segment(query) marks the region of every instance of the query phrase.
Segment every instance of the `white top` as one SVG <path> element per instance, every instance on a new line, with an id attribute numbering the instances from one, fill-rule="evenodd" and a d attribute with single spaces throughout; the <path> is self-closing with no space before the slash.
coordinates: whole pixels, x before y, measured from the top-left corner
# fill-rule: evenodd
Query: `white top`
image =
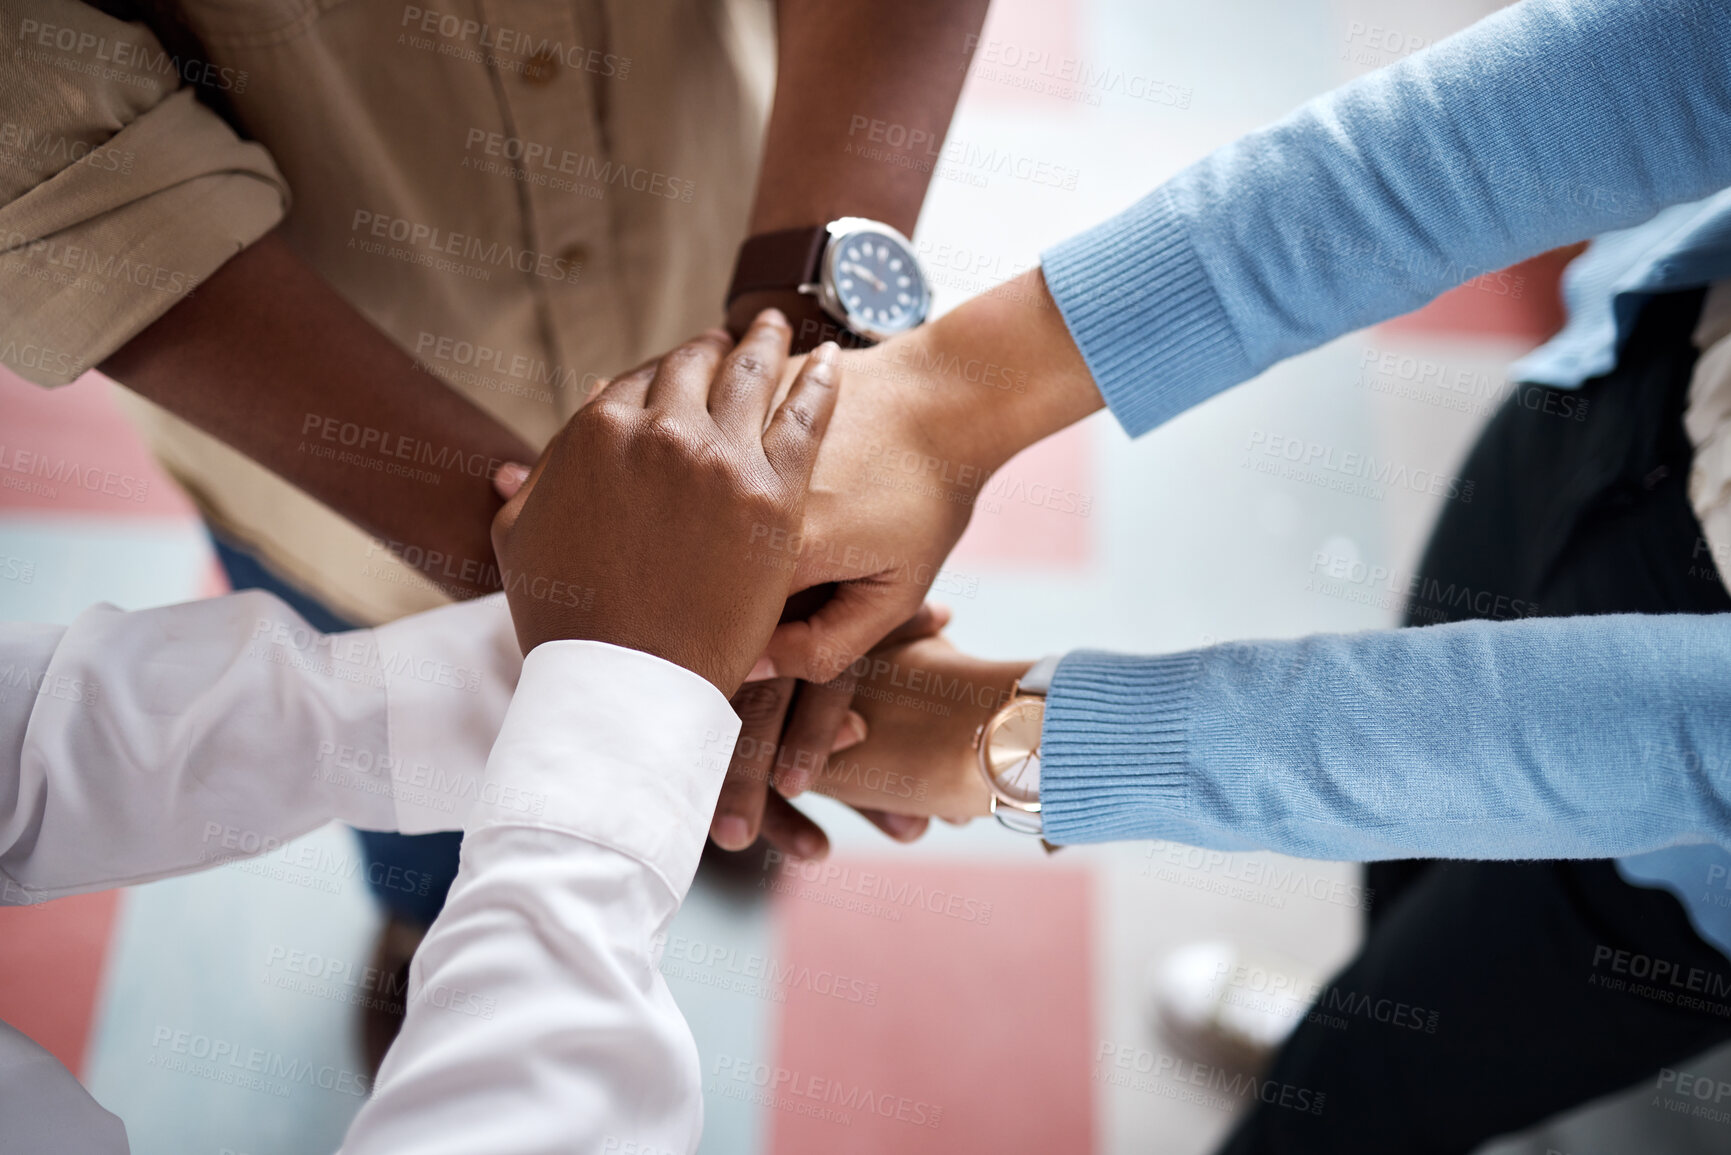
<path id="1" fill-rule="evenodd" d="M 502 595 L 433 611 L 374 630 L 321 636 L 272 595 L 254 592 L 131 614 L 97 606 L 69 626 L 0 625 L 0 903 L 13 904 L 158 879 L 268 850 L 337 818 L 372 830 L 465 830 L 459 877 L 412 965 L 405 1024 L 343 1146 L 346 1155 L 488 1151 L 491 1155 L 612 1149 L 693 1152 L 702 1126 L 696 1046 L 659 973 L 654 942 L 687 894 L 739 724 L 724 697 L 700 676 L 646 654 L 592 642 L 549 642 L 521 662 Z M 21 1151 L 126 1152 L 125 1132 L 46 1051 L 0 1023 L 0 1132 Z"/>
<path id="2" fill-rule="evenodd" d="M 1697 550 L 1693 562 L 1705 568 L 1707 561 L 1701 554 L 1708 552 L 1723 581 L 1731 578 L 1731 282 L 1714 283 L 1707 292 L 1692 340 L 1700 353 L 1693 370 L 1683 422 L 1695 453 L 1687 489 L 1709 549 Z"/>

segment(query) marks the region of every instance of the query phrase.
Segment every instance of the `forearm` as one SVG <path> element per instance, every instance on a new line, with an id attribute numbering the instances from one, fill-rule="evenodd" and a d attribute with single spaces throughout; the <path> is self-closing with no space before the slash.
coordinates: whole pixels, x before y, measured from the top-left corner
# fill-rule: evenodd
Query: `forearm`
<path id="1" fill-rule="evenodd" d="M 820 224 L 844 215 L 871 217 L 912 234 L 942 148 L 990 0 L 895 0 L 869 4 L 854 0 L 779 0 L 777 82 L 750 224 L 751 235 Z M 755 293 L 740 299 L 728 313 L 736 335 L 762 307 L 778 306 L 796 322 L 819 319 L 811 300 L 791 293 Z M 887 126 L 895 126 L 896 139 L 910 142 L 907 156 L 884 160 Z M 798 347 L 809 348 L 817 343 L 815 336 Z"/>
<path id="2" fill-rule="evenodd" d="M 1716 617 L 1628 615 L 1458 624 L 1271 643 L 1243 643 L 1148 660 L 1085 652 L 1065 658 L 1054 682 L 1044 723 L 1042 795 L 1049 837 L 1058 842 L 1152 837 L 1220 849 L 1267 848 L 1299 856 L 1360 861 L 1404 857 L 1515 858 L 1615 857 L 1691 841 L 1731 842 L 1731 742 L 1725 704 L 1731 685 L 1731 623 Z"/>
<path id="3" fill-rule="evenodd" d="M 516 1153 L 603 1150 L 608 1141 L 655 1151 L 695 1150 L 702 1115 L 696 1046 L 657 969 L 659 939 L 689 888 L 738 723 L 722 696 L 700 676 L 645 654 L 591 642 L 554 641 L 530 652 L 516 697 L 487 766 L 488 788 L 540 800 L 532 812 L 493 815 L 467 824 L 462 866 L 446 905 L 416 955 L 403 1028 L 344 1144 L 345 1155 L 414 1151 Z"/>
<path id="4" fill-rule="evenodd" d="M 242 252 L 100 366 L 110 376 L 272 470 L 405 555 L 454 598 L 477 596 L 500 586 L 489 538 L 490 523 L 500 504 L 490 479 L 502 461 L 533 462 L 539 454 L 493 418 L 426 372 L 323 282 L 274 233 Z"/>
<path id="5" fill-rule="evenodd" d="M 1035 268 L 988 292 L 978 295 L 931 323 L 872 348 L 842 355 L 844 373 L 877 389 L 887 384 L 903 389 L 924 430 L 954 470 L 965 465 L 989 474 L 1023 449 L 1099 410 L 1105 403 L 1046 286 L 1041 269 Z"/>
<path id="6" fill-rule="evenodd" d="M 1275 125 L 1247 135 L 1189 168 L 1124 213 L 1044 253 L 1046 277 L 1113 412 L 1134 436 L 1283 359 L 1371 323 L 1409 311 L 1463 281 L 1543 251 L 1645 220 L 1665 206 L 1699 199 L 1731 183 L 1731 156 L 1712 143 L 1731 131 L 1731 10 L 1711 2 L 1656 6 L 1621 0 L 1527 0 L 1413 56 L 1318 98 Z"/>
<path id="7" fill-rule="evenodd" d="M 322 636 L 272 594 L 252 592 L 130 613 L 94 606 L 67 628 L 11 624 L 0 634 L 0 905 L 148 881 L 270 851 L 335 818 L 375 830 L 459 829 L 516 680 L 520 659 L 502 596 L 413 616 L 379 629 Z"/>

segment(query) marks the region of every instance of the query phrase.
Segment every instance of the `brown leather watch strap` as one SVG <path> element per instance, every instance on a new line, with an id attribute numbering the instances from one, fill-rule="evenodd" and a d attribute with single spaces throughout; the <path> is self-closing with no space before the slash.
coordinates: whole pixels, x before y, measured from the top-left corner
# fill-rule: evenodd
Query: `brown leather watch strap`
<path id="1" fill-rule="evenodd" d="M 727 299 L 728 306 L 745 293 L 777 290 L 792 291 L 800 285 L 814 282 L 828 238 L 827 224 L 775 231 L 752 236 L 741 245 Z"/>

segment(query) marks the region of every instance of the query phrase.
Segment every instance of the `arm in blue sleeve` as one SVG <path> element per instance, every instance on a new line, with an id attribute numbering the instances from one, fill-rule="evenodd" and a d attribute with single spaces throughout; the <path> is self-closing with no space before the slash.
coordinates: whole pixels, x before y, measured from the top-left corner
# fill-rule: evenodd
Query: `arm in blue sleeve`
<path id="1" fill-rule="evenodd" d="M 1118 216 L 1045 253 L 1047 283 L 1109 407 L 1133 436 L 1286 358 L 1371 323 L 1410 311 L 1455 284 L 1548 249 L 1646 220 L 1666 206 L 1696 200 L 1731 183 L 1731 4 L 1716 0 L 1525 0 L 1420 53 L 1311 101 L 1289 117 L 1217 151 Z"/>
<path id="2" fill-rule="evenodd" d="M 1265 848 L 1304 857 L 1365 861 L 1400 857 L 1511 858 L 1617 857 L 1688 842 L 1731 844 L 1731 615 L 1605 616 L 1455 624 L 1268 643 L 1232 644 L 1150 659 L 1081 651 L 1060 662 L 1048 701 L 1042 746 L 1042 797 L 1047 837 L 1056 842 L 1162 838 L 1222 850 Z"/>

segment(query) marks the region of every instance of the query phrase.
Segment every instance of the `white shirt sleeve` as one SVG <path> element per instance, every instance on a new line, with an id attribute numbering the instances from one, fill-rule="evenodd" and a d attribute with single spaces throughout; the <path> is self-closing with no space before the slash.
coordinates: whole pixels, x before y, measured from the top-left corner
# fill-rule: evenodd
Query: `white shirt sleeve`
<path id="1" fill-rule="evenodd" d="M 723 696 L 698 675 L 646 654 L 591 642 L 554 642 L 532 651 L 486 772 L 497 795 L 530 800 L 530 808 L 490 805 L 470 811 L 457 881 L 412 964 L 405 1024 L 346 1140 L 343 1155 L 473 1155 L 560 1155 L 609 1152 L 694 1152 L 701 1132 L 700 1068 L 694 1042 L 658 970 L 655 943 L 689 888 L 740 723 Z"/>
<path id="2" fill-rule="evenodd" d="M 69 626 L 0 626 L 0 878 L 6 902 L 24 902 L 168 876 L 266 850 L 335 818 L 379 830 L 464 829 L 462 864 L 448 901 L 414 960 L 405 1025 L 346 1141 L 345 1153 L 693 1152 L 701 1131 L 700 1073 L 694 1042 L 658 971 L 655 943 L 689 888 L 740 723 L 723 695 L 696 674 L 642 653 L 587 641 L 547 643 L 522 663 L 501 596 L 438 610 L 371 631 L 321 636 L 272 595 L 252 593 L 130 614 L 98 606 Z M 69 1092 L 65 1123 L 91 1136 L 91 1151 L 124 1151 L 124 1135 L 92 1101 Z M 46 1057 L 15 1032 L 0 1032 L 0 1070 L 39 1069 Z"/>
<path id="3" fill-rule="evenodd" d="M 503 595 L 435 610 L 374 630 L 322 635 L 270 593 L 251 592 L 128 614 L 106 605 L 89 609 L 69 626 L 0 625 L 0 903 L 14 904 L 153 880 L 264 852 L 337 818 L 367 828 L 411 832 L 461 828 L 469 808 L 512 801 L 486 795 L 484 768 L 522 664 Z"/>

